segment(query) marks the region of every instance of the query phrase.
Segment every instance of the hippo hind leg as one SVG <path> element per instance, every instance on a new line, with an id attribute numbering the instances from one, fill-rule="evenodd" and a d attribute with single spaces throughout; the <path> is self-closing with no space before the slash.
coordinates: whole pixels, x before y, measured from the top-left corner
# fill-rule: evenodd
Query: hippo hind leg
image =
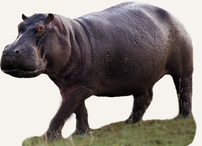
<path id="1" fill-rule="evenodd" d="M 76 131 L 74 133 L 75 135 L 79 135 L 88 134 L 90 130 L 88 122 L 88 115 L 87 111 L 84 100 L 75 111 L 74 113 L 76 114 L 76 118 L 77 122 L 76 127 Z"/>
<path id="2" fill-rule="evenodd" d="M 179 106 L 179 113 L 178 117 L 182 117 L 186 118 L 187 116 L 191 115 L 192 103 L 192 74 L 191 76 L 182 78 L 173 76 L 173 78 L 176 88 L 178 96 Z"/>
<path id="3" fill-rule="evenodd" d="M 134 95 L 134 102 L 132 112 L 129 118 L 129 119 L 126 120 L 126 123 L 135 123 L 141 120 L 142 120 L 142 118 L 146 110 L 150 104 L 152 100 L 153 92 L 151 87 L 150 89 L 145 92 L 142 93 L 137 95 Z"/>

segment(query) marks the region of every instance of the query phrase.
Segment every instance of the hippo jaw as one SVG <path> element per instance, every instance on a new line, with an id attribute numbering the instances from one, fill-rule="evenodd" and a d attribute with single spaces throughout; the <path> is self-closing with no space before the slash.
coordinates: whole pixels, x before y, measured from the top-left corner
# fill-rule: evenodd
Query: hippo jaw
<path id="1" fill-rule="evenodd" d="M 10 75 L 14 77 L 23 78 L 35 77 L 44 72 L 46 67 L 46 63 L 41 57 L 40 59 L 39 53 L 36 48 L 30 45 L 25 45 L 27 46 L 23 48 L 19 47 L 14 46 L 16 45 L 11 44 L 11 45 L 6 46 L 3 52 L 1 60 L 1 70 L 5 73 Z"/>
<path id="2" fill-rule="evenodd" d="M 14 77 L 22 78 L 26 78 L 35 77 L 39 75 L 45 71 L 45 66 L 41 65 L 35 70 L 33 71 L 28 71 L 17 69 L 10 69 L 6 70 L 6 69 L 4 70 L 2 69 L 3 72 L 10 75 Z"/>

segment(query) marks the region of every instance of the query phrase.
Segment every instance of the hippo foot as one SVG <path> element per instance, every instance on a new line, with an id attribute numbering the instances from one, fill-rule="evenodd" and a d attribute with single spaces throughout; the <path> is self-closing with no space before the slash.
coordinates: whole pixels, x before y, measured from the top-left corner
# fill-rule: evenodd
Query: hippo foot
<path id="1" fill-rule="evenodd" d="M 74 133 L 71 135 L 91 135 L 93 133 L 91 129 L 89 128 L 86 130 L 85 131 L 76 129 Z"/>
<path id="2" fill-rule="evenodd" d="M 55 140 L 59 140 L 63 139 L 61 135 L 61 133 L 55 132 L 47 131 L 45 134 L 39 137 L 36 137 L 38 136 L 28 138 L 23 141 L 22 146 L 38 145 L 44 142 L 44 143 L 51 142 Z"/>
<path id="3" fill-rule="evenodd" d="M 44 141 L 50 142 L 51 141 L 57 140 L 61 140 L 62 138 L 61 132 L 55 131 L 50 131 L 50 130 L 46 132 L 43 136 Z"/>
<path id="4" fill-rule="evenodd" d="M 138 122 L 142 120 L 143 119 L 135 119 L 131 117 L 133 116 L 130 116 L 125 122 L 125 124 L 133 124 Z"/>
<path id="5" fill-rule="evenodd" d="M 179 114 L 173 119 L 182 119 L 189 118 L 193 118 L 192 112 L 191 114 L 187 114 L 185 117 L 183 114 Z"/>
<path id="6" fill-rule="evenodd" d="M 35 136 L 36 137 L 31 137 L 24 140 L 22 144 L 22 146 L 27 146 L 34 145 L 38 145 L 42 142 L 44 141 L 43 137 L 39 137 Z"/>

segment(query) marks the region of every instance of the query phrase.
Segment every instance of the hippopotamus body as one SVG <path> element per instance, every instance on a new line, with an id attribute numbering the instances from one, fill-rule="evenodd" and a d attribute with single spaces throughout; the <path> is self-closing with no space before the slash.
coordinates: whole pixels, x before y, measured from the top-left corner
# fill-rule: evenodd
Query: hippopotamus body
<path id="1" fill-rule="evenodd" d="M 134 105 L 130 118 L 125 122 L 130 123 L 138 122 L 141 118 L 152 100 L 152 89 L 155 83 L 165 75 L 168 74 L 172 76 L 175 84 L 179 100 L 179 116 L 186 117 L 191 114 L 192 90 L 193 55 L 191 38 L 181 23 L 176 18 L 166 11 L 160 8 L 146 4 L 131 3 L 123 3 L 100 12 L 93 13 L 74 19 L 69 19 L 59 15 L 53 14 L 35 14 L 30 17 L 22 15 L 24 21 L 18 25 L 19 34 L 16 40 L 11 44 L 5 47 L 1 61 L 1 69 L 6 73 L 16 77 L 35 77 L 42 73 L 47 74 L 54 83 L 59 87 L 62 97 L 62 103 L 57 113 L 51 122 L 49 128 L 45 134 L 46 139 L 60 138 L 63 125 L 73 112 L 76 114 L 77 124 L 75 134 L 81 134 L 87 133 L 89 129 L 87 110 L 85 106 L 85 100 L 92 95 L 101 96 L 108 96 L 112 97 L 117 96 L 134 95 Z"/>

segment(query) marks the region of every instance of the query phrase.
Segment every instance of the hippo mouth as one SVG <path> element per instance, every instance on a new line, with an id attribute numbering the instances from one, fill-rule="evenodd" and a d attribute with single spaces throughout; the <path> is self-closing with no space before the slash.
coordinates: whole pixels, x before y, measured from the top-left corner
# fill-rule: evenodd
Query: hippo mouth
<path id="1" fill-rule="evenodd" d="M 22 78 L 26 78 L 35 77 L 39 75 L 45 71 L 43 70 L 45 70 L 43 66 L 38 67 L 36 70 L 32 71 L 28 71 L 16 69 L 6 70 L 2 70 L 3 72 L 10 75 L 14 77 Z"/>

